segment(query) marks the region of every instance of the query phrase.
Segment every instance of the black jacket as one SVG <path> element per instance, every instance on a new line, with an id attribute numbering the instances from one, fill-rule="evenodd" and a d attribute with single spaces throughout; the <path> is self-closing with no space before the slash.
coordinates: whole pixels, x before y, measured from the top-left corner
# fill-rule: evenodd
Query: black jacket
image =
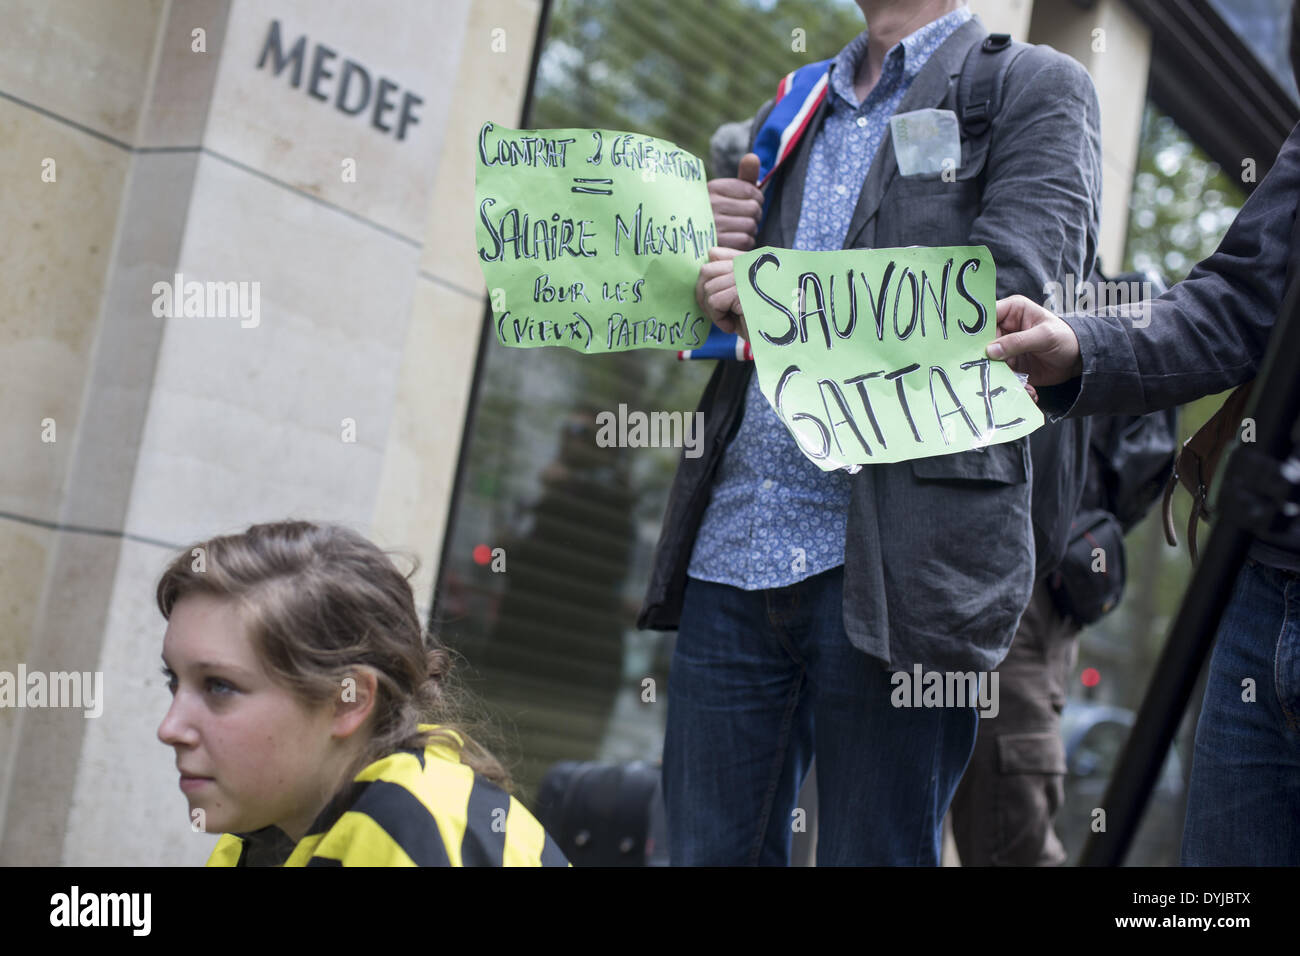
<path id="1" fill-rule="evenodd" d="M 1288 284 L 1289 264 L 1295 255 L 1297 202 L 1300 197 L 1300 125 L 1287 138 L 1273 167 L 1245 204 L 1213 254 L 1198 264 L 1185 279 L 1146 305 L 1146 313 L 1122 306 L 1097 314 L 1071 314 L 1063 317 L 1078 336 L 1083 366 L 1082 376 L 1065 384 L 1039 390 L 1042 408 L 1053 419 L 1106 412 L 1140 413 L 1167 408 L 1235 387 L 1254 378 L 1264 354 Z M 1252 555 L 1278 567 L 1300 568 L 1300 535 L 1267 536 L 1253 546 Z"/>

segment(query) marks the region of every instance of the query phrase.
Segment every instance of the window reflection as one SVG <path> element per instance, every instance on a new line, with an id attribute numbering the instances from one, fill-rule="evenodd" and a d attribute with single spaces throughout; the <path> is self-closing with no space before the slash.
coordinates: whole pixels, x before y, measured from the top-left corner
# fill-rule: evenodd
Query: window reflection
<path id="1" fill-rule="evenodd" d="M 555 761 L 657 759 L 661 751 L 672 634 L 638 631 L 635 625 L 680 449 L 596 447 L 595 416 L 602 411 L 694 412 L 714 362 L 678 362 L 674 352 L 654 350 L 588 357 L 560 348 L 508 349 L 489 341 L 465 447 L 466 475 L 450 521 L 448 554 L 441 570 L 438 626 L 445 641 L 466 657 L 470 688 L 480 693 L 502 731 L 500 745 L 527 800 L 545 771 Z M 540 60 L 530 125 L 537 128 L 594 127 L 652 133 L 708 158 L 710 135 L 723 122 L 749 118 L 774 91 L 778 78 L 801 65 L 833 55 L 862 28 L 862 15 L 853 0 L 555 0 Z"/>
<path id="2" fill-rule="evenodd" d="M 1293 98 L 1300 99 L 1290 62 L 1289 49 L 1291 30 L 1292 0 L 1210 0 L 1211 4 Z"/>

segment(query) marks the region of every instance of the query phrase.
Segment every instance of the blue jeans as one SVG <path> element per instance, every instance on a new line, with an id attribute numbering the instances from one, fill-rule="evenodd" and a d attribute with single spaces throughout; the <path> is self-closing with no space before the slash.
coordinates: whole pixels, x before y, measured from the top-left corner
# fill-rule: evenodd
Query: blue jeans
<path id="1" fill-rule="evenodd" d="M 1219 627 L 1197 728 L 1182 849 L 1183 866 L 1300 865 L 1300 577 L 1250 560 L 1241 569 Z M 1253 681 L 1253 695 L 1243 681 Z"/>
<path id="2" fill-rule="evenodd" d="M 975 743 L 978 715 L 973 707 L 896 708 L 890 704 L 891 675 L 882 662 L 852 647 L 842 625 L 842 565 L 785 588 L 753 592 L 688 577 L 678 636 L 670 672 L 663 778 L 673 865 L 788 865 L 797 811 L 796 800 L 815 753 L 818 767 L 817 865 L 938 865 L 942 822 Z"/>

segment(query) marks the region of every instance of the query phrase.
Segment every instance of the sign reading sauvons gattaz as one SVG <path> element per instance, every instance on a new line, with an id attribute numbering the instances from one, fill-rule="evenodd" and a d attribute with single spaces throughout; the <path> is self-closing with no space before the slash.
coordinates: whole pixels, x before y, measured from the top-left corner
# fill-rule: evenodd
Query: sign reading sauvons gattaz
<path id="1" fill-rule="evenodd" d="M 978 449 L 1023 437 L 1044 423 L 1042 414 L 1006 363 L 990 361 L 984 351 L 995 335 L 995 267 L 987 246 L 806 251 L 760 248 L 734 259 L 737 290 L 750 336 L 760 388 L 805 455 L 824 470 L 914 459 Z"/>

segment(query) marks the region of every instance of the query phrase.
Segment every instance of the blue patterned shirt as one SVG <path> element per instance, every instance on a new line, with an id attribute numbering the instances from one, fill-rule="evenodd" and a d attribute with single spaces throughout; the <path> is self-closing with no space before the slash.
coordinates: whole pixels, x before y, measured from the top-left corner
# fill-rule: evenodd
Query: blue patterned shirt
<path id="1" fill-rule="evenodd" d="M 741 426 L 722 458 L 688 568 L 689 576 L 750 590 L 784 587 L 842 564 L 851 478 L 844 471 L 824 472 L 802 454 L 794 439 L 760 391 L 757 375 L 751 376 Z M 838 54 L 829 71 L 827 116 L 812 142 L 794 248 L 802 250 L 842 249 L 868 171 L 893 116 L 911 83 L 935 50 L 972 15 L 964 6 L 910 34 L 887 52 L 877 86 L 859 103 L 854 88 L 855 76 L 867 48 L 868 32 L 864 30 Z"/>

